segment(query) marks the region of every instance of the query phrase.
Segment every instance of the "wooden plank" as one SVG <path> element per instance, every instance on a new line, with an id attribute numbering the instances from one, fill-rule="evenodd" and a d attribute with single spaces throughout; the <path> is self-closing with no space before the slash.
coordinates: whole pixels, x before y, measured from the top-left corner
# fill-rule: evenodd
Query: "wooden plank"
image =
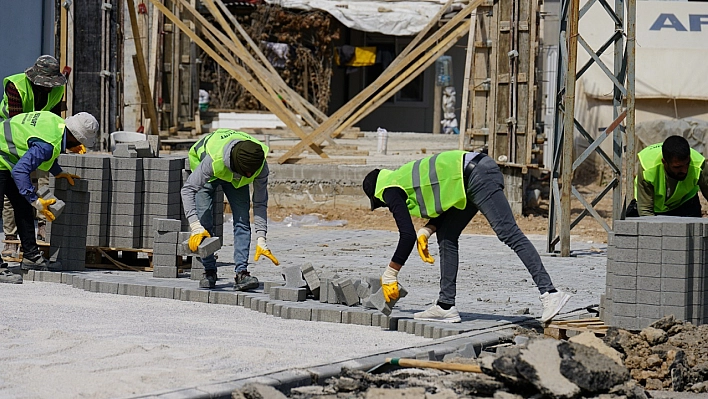
<path id="1" fill-rule="evenodd" d="M 295 132 L 301 132 L 304 138 L 305 135 L 291 113 L 281 113 L 280 109 L 264 91 L 263 87 L 257 82 L 253 78 L 243 67 L 235 63 L 229 63 L 216 53 L 216 51 L 204 42 L 196 33 L 192 31 L 180 20 L 172 13 L 156 0 L 149 0 L 182 31 L 230 74 L 272 112 L 287 124 L 287 126 Z M 326 159 L 327 155 L 315 144 L 309 143 L 311 148 L 322 157 Z M 194 14 L 198 14 L 197 10 L 192 10 Z M 192 8 L 185 5 L 187 9 Z"/>
<path id="2" fill-rule="evenodd" d="M 62 67 L 67 65 L 67 50 L 68 52 L 67 44 L 68 40 L 67 23 L 67 11 L 65 7 L 61 6 L 60 9 L 60 41 L 59 60 Z M 66 118 L 66 111 L 62 111 L 61 114 L 62 118 Z M 66 100 L 67 96 L 66 92 L 69 90 L 65 90 L 64 99 Z"/>
<path id="3" fill-rule="evenodd" d="M 489 52 L 488 63 L 488 72 L 491 80 L 490 85 L 490 90 L 487 96 L 487 105 L 488 109 L 485 115 L 486 119 L 486 127 L 490 129 L 490 134 L 487 141 L 488 153 L 494 160 L 497 160 L 496 149 L 496 136 L 495 132 L 496 120 L 496 98 L 497 86 L 496 82 L 497 72 L 497 59 L 499 34 L 498 23 L 500 18 L 499 3 L 495 3 L 492 9 L 492 15 L 489 19 L 489 28 L 490 38 L 492 45 Z"/>
<path id="4" fill-rule="evenodd" d="M 157 124 L 157 116 L 154 102 L 149 91 L 149 85 L 147 82 L 147 70 L 143 56 L 143 51 L 134 2 L 133 0 L 127 0 L 128 7 L 131 25 L 136 51 L 136 58 L 134 58 L 134 64 L 138 78 L 138 86 L 143 85 L 144 96 L 141 91 L 141 101 L 145 111 L 150 119 L 150 127 L 153 134 L 158 134 L 159 130 Z"/>
<path id="5" fill-rule="evenodd" d="M 314 164 L 343 165 L 363 165 L 367 164 L 366 159 L 364 158 L 348 158 L 344 159 L 330 158 L 326 159 L 314 158 L 302 158 L 292 157 L 288 159 L 287 164 Z"/>
<path id="6" fill-rule="evenodd" d="M 468 135 L 467 134 L 468 129 L 467 129 L 470 95 L 469 97 L 470 88 L 469 86 L 474 63 L 474 54 L 475 50 L 474 45 L 475 41 L 476 21 L 476 16 L 477 12 L 470 15 L 470 27 L 468 32 L 464 74 L 462 90 L 462 100 L 460 130 L 458 148 L 459 150 L 463 150 L 467 147 L 466 143 Z"/>

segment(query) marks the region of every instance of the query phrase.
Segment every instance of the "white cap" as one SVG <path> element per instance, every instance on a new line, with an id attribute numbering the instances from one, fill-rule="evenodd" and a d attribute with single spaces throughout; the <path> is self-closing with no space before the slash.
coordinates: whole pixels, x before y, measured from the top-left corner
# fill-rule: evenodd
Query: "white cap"
<path id="1" fill-rule="evenodd" d="M 86 112 L 81 112 L 65 119 L 66 126 L 77 140 L 89 149 L 93 147 L 99 127 L 98 123 L 94 116 Z"/>

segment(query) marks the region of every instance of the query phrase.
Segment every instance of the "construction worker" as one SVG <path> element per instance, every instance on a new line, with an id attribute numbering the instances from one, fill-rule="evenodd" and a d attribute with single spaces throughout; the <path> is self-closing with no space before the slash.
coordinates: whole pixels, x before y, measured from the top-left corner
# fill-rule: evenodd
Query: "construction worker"
<path id="1" fill-rule="evenodd" d="M 7 119 L 22 113 L 36 111 L 50 111 L 60 116 L 66 77 L 60 72 L 58 60 L 49 55 L 41 55 L 34 64 L 24 72 L 6 77 L 3 82 L 4 92 L 3 98 L 0 104 L 0 119 Z M 3 212 L 3 227 L 6 241 L 17 241 L 17 227 L 15 222 L 13 209 L 9 200 L 5 196 Z M 17 257 L 19 250 L 19 244 L 7 242 L 2 252 L 2 257 Z M 44 241 L 46 220 L 43 215 L 38 214 L 38 229 L 37 233 L 38 239 Z M 47 172 L 38 169 L 36 173 L 38 186 L 44 186 L 49 184 L 49 177 Z"/>
<path id="2" fill-rule="evenodd" d="M 266 244 L 268 195 L 267 188 L 269 171 L 266 159 L 268 147 L 248 134 L 228 129 L 218 129 L 199 140 L 189 151 L 189 160 L 192 171 L 181 191 L 183 207 L 191 229 L 189 248 L 195 252 L 202 240 L 213 235 L 213 223 L 212 206 L 217 188 L 221 186 L 229 202 L 233 215 L 235 279 L 234 289 L 243 291 L 257 288 L 259 283 L 256 277 L 250 275 L 247 269 L 251 237 L 249 184 L 253 183 L 253 210 L 255 231 L 257 239 L 255 262 L 263 255 L 276 265 L 280 264 Z M 200 288 L 214 288 L 217 280 L 217 269 L 214 254 L 202 259 L 204 267 L 204 275 L 199 284 Z"/>
<path id="3" fill-rule="evenodd" d="M 541 294 L 540 298 L 543 306 L 542 323 L 551 320 L 567 302 L 571 296 L 555 289 L 537 251 L 515 222 L 509 203 L 503 193 L 504 184 L 503 175 L 494 160 L 482 153 L 458 151 L 449 151 L 408 163 L 396 170 L 374 169 L 363 180 L 363 190 L 370 200 L 371 208 L 388 207 L 396 222 L 400 236 L 397 248 L 381 279 L 384 297 L 387 302 L 399 298 L 397 275 L 416 244 L 422 260 L 432 264 L 435 260 L 429 255 L 428 240 L 433 233 L 437 234 L 441 260 L 440 268 L 441 272 L 439 297 L 436 304 L 425 311 L 413 314 L 415 319 L 454 323 L 462 321 L 455 305 L 456 283 L 459 261 L 459 236 L 479 209 L 487 219 L 500 240 L 513 249 L 529 271 Z M 428 223 L 416 233 L 411 215 L 428 219 Z"/>
<path id="4" fill-rule="evenodd" d="M 699 198 L 697 194 L 700 188 L 704 198 L 708 198 L 708 173 L 705 167 L 705 158 L 698 151 L 691 149 L 687 140 L 681 136 L 674 135 L 669 137 L 662 143 L 658 143 L 647 147 L 638 153 L 638 157 L 640 164 L 639 171 L 635 180 L 635 189 L 636 205 L 631 203 L 627 212 L 627 216 L 647 216 L 658 215 L 696 217 L 702 217 L 702 212 Z"/>
<path id="5" fill-rule="evenodd" d="M 63 172 L 57 161 L 59 154 L 65 150 L 77 153 L 85 153 L 85 148 L 93 146 L 98 129 L 98 123 L 92 115 L 83 112 L 65 119 L 46 111 L 19 114 L 3 122 L 5 134 L 0 137 L 0 195 L 6 195 L 12 204 L 18 231 L 24 254 L 21 264 L 21 270 L 46 270 L 50 264 L 42 255 L 38 248 L 34 231 L 34 214 L 33 207 L 51 222 L 55 217 L 49 208 L 56 200 L 39 198 L 31 181 L 30 174 L 37 169 L 49 171 L 57 178 L 66 178 L 71 186 L 79 176 Z M 0 282 L 21 283 L 23 277 L 11 273 L 5 268 L 0 268 Z"/>

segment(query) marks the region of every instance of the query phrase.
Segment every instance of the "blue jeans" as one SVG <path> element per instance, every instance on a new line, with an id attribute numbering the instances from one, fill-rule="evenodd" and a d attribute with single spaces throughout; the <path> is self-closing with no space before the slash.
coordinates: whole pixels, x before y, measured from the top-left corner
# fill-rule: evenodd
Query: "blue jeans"
<path id="1" fill-rule="evenodd" d="M 436 227 L 436 233 L 439 247 L 441 276 L 439 302 L 454 305 L 456 294 L 456 280 L 459 263 L 459 238 L 463 230 L 479 210 L 485 216 L 499 239 L 516 252 L 517 255 L 527 268 L 541 293 L 555 289 L 537 251 L 515 222 L 510 206 L 503 192 L 504 186 L 503 176 L 497 164 L 490 158 L 485 156 L 479 162 L 465 182 L 467 205 L 463 210 L 452 208 L 430 222 Z"/>
<path id="2" fill-rule="evenodd" d="M 214 237 L 213 208 L 214 197 L 217 189 L 220 185 L 230 205 L 233 217 L 234 257 L 235 271 L 238 272 L 247 270 L 251 238 L 250 217 L 250 192 L 248 184 L 237 189 L 230 183 L 220 180 L 207 183 L 197 192 L 196 201 L 197 214 L 203 227 Z M 213 254 L 202 259 L 205 270 L 216 270 L 216 260 Z"/>

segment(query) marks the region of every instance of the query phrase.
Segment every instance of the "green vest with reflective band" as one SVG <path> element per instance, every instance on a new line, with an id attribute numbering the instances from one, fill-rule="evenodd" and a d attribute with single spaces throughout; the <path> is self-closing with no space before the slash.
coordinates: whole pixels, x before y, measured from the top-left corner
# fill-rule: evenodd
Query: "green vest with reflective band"
<path id="1" fill-rule="evenodd" d="M 5 78 L 3 82 L 3 87 L 7 86 L 8 82 L 12 82 L 20 94 L 22 102 L 23 113 L 31 112 L 35 111 L 34 100 L 34 95 L 30 81 L 24 73 L 20 73 Z M 53 88 L 48 94 L 47 104 L 42 109 L 36 111 L 51 111 L 55 106 L 61 102 L 65 90 L 63 86 L 58 86 Z M 2 102 L 0 105 L 0 118 L 5 119 L 9 118 L 8 101 L 7 93 L 5 91 Z"/>
<path id="2" fill-rule="evenodd" d="M 258 144 L 263 148 L 264 154 L 268 154 L 269 148 L 259 141 L 246 133 L 229 129 L 218 129 L 199 140 L 189 151 L 189 156 L 190 166 L 192 170 L 196 169 L 207 154 L 212 158 L 212 167 L 214 174 L 210 181 L 218 179 L 231 183 L 236 188 L 250 184 L 260 173 L 263 167 L 262 165 L 251 177 L 241 176 L 241 179 L 235 180 L 232 172 L 225 162 L 224 157 L 224 149 L 230 142 L 248 140 Z M 226 162 L 232 162 L 228 158 Z"/>
<path id="3" fill-rule="evenodd" d="M 466 151 L 448 151 L 408 163 L 393 171 L 382 169 L 378 175 L 374 196 L 383 202 L 383 193 L 386 188 L 393 187 L 399 187 L 407 193 L 407 206 L 411 215 L 423 218 L 434 218 L 453 207 L 460 209 L 465 209 L 467 200 L 464 186 L 463 169 L 463 158 Z"/>
<path id="4" fill-rule="evenodd" d="M 678 182 L 675 190 L 672 194 L 670 198 L 666 199 L 666 178 L 665 169 L 661 159 L 663 158 L 662 151 L 663 143 L 657 143 L 646 148 L 638 153 L 638 157 L 642 167 L 644 170 L 643 174 L 644 180 L 652 184 L 654 188 L 654 213 L 664 213 L 677 208 L 684 203 L 695 196 L 699 190 L 698 183 L 701 172 L 701 166 L 705 160 L 704 156 L 692 148 L 690 154 L 691 159 L 686 178 L 682 181 Z M 635 198 L 637 195 L 637 180 L 635 177 Z"/>
<path id="5" fill-rule="evenodd" d="M 3 133 L 0 139 L 0 170 L 12 170 L 18 161 L 28 151 L 30 139 L 34 138 L 39 139 L 52 145 L 54 149 L 51 159 L 44 162 L 39 166 L 40 170 L 47 171 L 51 168 L 54 162 L 60 154 L 65 126 L 64 119 L 48 111 L 40 111 L 20 114 L 1 122 Z"/>

